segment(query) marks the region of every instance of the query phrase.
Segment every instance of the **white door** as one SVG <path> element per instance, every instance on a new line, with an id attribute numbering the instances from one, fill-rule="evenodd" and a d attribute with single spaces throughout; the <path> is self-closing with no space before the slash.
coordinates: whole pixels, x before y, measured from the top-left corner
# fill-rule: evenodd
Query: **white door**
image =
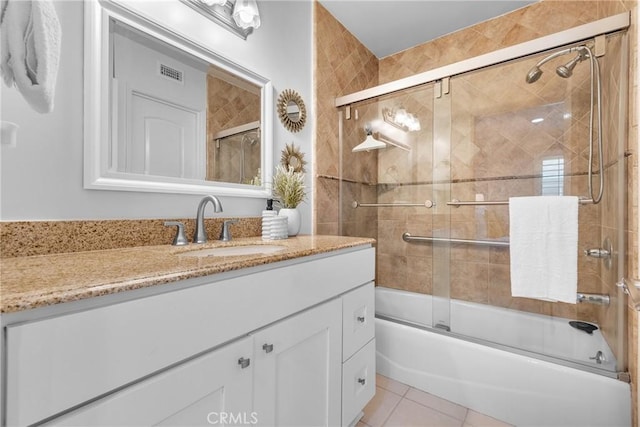
<path id="1" fill-rule="evenodd" d="M 126 140 L 126 172 L 167 177 L 202 179 L 204 173 L 199 163 L 203 162 L 203 157 L 199 152 L 198 145 L 203 145 L 199 135 L 201 112 L 194 111 L 182 106 L 136 92 L 131 92 L 129 98 L 129 116 L 126 121 L 128 129 Z"/>
<path id="2" fill-rule="evenodd" d="M 255 360 L 254 383 L 254 408 L 260 425 L 295 426 L 333 426 L 340 425 L 341 417 L 341 383 L 342 307 L 340 299 L 323 304 L 287 319 L 254 334 L 254 356 Z"/>
<path id="3" fill-rule="evenodd" d="M 253 347 L 251 338 L 247 337 L 156 375 L 61 417 L 55 419 L 45 425 L 76 426 L 198 426 L 252 423 L 252 384 L 253 364 L 251 358 Z"/>

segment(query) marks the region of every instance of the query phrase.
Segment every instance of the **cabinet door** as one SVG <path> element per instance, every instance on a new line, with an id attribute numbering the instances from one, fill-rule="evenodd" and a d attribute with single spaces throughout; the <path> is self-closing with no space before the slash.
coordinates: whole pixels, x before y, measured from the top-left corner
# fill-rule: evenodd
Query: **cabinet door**
<path id="1" fill-rule="evenodd" d="M 341 423 L 341 355 L 342 307 L 340 299 L 329 302 L 286 319 L 254 334 L 255 357 L 254 380 L 254 408 L 259 425 L 298 426 L 335 426 Z"/>
<path id="2" fill-rule="evenodd" d="M 99 425 L 120 426 L 144 425 L 177 426 L 243 424 L 251 424 L 253 415 L 251 411 L 252 385 L 252 365 L 251 355 L 253 350 L 252 339 L 247 337 L 170 369 L 51 421 L 48 425 L 56 425 L 95 426 Z"/>

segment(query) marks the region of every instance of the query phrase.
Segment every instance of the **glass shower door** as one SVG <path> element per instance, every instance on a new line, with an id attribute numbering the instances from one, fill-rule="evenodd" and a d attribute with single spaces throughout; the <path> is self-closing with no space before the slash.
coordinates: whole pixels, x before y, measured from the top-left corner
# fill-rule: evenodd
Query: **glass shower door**
<path id="1" fill-rule="evenodd" d="M 452 231 L 450 210 L 447 203 L 451 198 L 451 134 L 452 130 L 451 99 L 448 88 L 449 78 L 435 83 L 433 96 L 434 104 L 433 127 L 434 128 L 432 181 L 434 198 L 433 227 L 432 237 L 439 240 L 432 242 L 433 260 L 433 317 L 432 324 L 437 330 L 451 331 L 451 294 L 452 270 L 456 267 L 451 265 L 451 246 Z"/>
<path id="2" fill-rule="evenodd" d="M 364 101 L 351 105 L 348 115 L 346 109 L 340 112 L 339 128 L 341 161 L 340 168 L 340 235 L 376 237 L 376 284 L 394 291 L 408 292 L 402 295 L 411 295 L 410 301 L 383 315 L 426 327 L 439 323 L 448 326 L 447 307 L 448 281 L 434 280 L 434 265 L 439 263 L 434 257 L 434 249 L 430 243 L 404 241 L 405 232 L 412 236 L 433 236 L 435 212 L 431 202 L 434 198 L 433 154 L 434 126 L 434 83 L 429 83 L 418 87 Z M 368 130 L 374 140 L 382 143 L 382 148 L 367 151 L 352 151 L 366 140 Z M 439 230 L 448 230 L 447 226 L 439 226 Z"/>
<path id="3" fill-rule="evenodd" d="M 574 51 L 543 62 L 544 74 L 531 83 L 527 77 L 540 61 L 562 48 L 455 76 L 450 79 L 450 104 L 441 103 L 450 113 L 450 193 L 443 199 L 470 202 L 450 207 L 450 237 L 472 242 L 451 244 L 449 265 L 451 306 L 451 331 L 459 335 L 567 361 L 595 370 L 617 371 L 616 356 L 622 357 L 620 319 L 624 312 L 624 302 L 615 286 L 623 251 L 611 266 L 602 260 L 583 256 L 584 249 L 604 247 L 606 238 L 616 249 L 623 250 L 618 212 L 624 208 L 624 181 L 620 182 L 624 161 L 624 108 L 626 67 L 621 67 L 621 44 L 626 36 L 618 34 L 607 37 L 606 55 L 599 59 L 602 81 L 605 196 L 598 205 L 581 204 L 579 208 L 578 273 L 578 292 L 611 296 L 610 305 L 574 304 L 511 296 L 509 242 L 509 208 L 507 204 L 492 204 L 517 196 L 574 196 L 590 198 L 587 171 L 594 169 L 593 186 L 599 189 L 598 158 L 596 154 L 591 167 L 588 163 L 591 80 L 589 60 L 579 61 L 568 78 L 556 75 L 555 71 L 577 55 Z M 599 329 L 591 335 L 570 325 L 569 321 L 596 324 Z M 440 116 L 437 108 L 434 117 Z"/>

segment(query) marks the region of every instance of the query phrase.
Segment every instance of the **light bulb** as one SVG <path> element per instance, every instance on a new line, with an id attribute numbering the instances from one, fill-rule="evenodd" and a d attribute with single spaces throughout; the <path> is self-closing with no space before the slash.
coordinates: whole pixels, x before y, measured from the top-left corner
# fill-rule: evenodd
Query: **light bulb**
<path id="1" fill-rule="evenodd" d="M 258 28 L 261 24 L 258 8 L 255 0 L 237 0 L 235 4 L 234 10 L 232 15 L 235 22 L 240 28 L 246 29 L 251 27 Z"/>
<path id="2" fill-rule="evenodd" d="M 405 109 L 403 108 L 399 108 L 396 112 L 394 116 L 394 120 L 397 124 L 402 125 L 404 125 L 407 119 L 407 113 Z"/>
<path id="3" fill-rule="evenodd" d="M 227 0 L 201 0 L 203 3 L 210 7 L 214 5 L 225 6 L 227 2 Z"/>

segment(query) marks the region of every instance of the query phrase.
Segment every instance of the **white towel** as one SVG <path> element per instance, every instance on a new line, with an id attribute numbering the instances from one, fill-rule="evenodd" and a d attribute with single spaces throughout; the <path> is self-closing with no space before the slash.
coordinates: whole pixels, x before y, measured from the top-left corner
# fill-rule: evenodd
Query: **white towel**
<path id="1" fill-rule="evenodd" d="M 513 297 L 527 297 L 557 302 L 576 303 L 577 283 L 578 197 L 548 196 L 539 197 L 515 197 L 509 199 L 510 234 L 511 289 Z"/>
<path id="2" fill-rule="evenodd" d="M 32 108 L 41 113 L 47 113 L 53 111 L 55 88 L 60 55 L 61 33 L 60 26 L 55 9 L 51 0 L 2 0 L 0 28 L 0 72 L 6 85 L 10 87 L 15 85 Z"/>

